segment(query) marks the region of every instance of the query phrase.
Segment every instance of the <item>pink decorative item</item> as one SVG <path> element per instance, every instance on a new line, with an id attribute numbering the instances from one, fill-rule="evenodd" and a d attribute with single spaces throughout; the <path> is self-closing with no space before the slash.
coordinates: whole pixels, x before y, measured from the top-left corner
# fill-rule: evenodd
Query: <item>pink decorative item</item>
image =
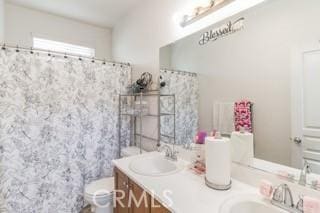
<path id="1" fill-rule="evenodd" d="M 295 177 L 295 175 L 293 174 L 288 173 L 287 171 L 278 171 L 277 174 L 278 177 L 284 180 L 291 181 L 291 182 L 294 181 Z"/>
<path id="2" fill-rule="evenodd" d="M 198 175 L 202 175 L 205 174 L 206 170 L 206 167 L 204 162 L 202 161 L 196 161 L 190 168 L 192 171 Z"/>
<path id="3" fill-rule="evenodd" d="M 277 173 L 278 177 L 283 178 L 288 178 L 289 176 L 288 172 L 284 171 L 278 171 Z"/>
<path id="4" fill-rule="evenodd" d="M 210 132 L 210 137 L 215 137 L 217 130 L 215 130 L 215 129 Z"/>
<path id="5" fill-rule="evenodd" d="M 235 129 L 236 131 L 240 131 L 242 128 L 248 132 L 252 133 L 253 132 L 252 125 L 252 103 L 249 101 L 244 100 L 235 103 L 234 111 L 235 123 Z"/>
<path id="6" fill-rule="evenodd" d="M 199 131 L 197 134 L 195 140 L 196 138 L 196 144 L 204 144 L 205 142 L 205 138 L 207 137 L 207 133 L 203 131 Z"/>
<path id="7" fill-rule="evenodd" d="M 304 213 L 320 213 L 320 199 L 312 198 L 313 197 L 304 196 L 303 201 L 303 209 Z"/>
<path id="8" fill-rule="evenodd" d="M 260 183 L 260 194 L 267 198 L 271 198 L 273 191 L 273 184 L 270 182 L 266 180 L 262 180 Z"/>

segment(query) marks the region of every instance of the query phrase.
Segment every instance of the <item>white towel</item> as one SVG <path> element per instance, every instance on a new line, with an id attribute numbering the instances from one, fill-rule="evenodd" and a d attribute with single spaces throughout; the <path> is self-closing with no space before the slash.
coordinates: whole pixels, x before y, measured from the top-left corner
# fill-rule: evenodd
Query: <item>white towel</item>
<path id="1" fill-rule="evenodd" d="M 221 133 L 221 134 L 226 135 L 231 135 L 231 133 L 235 130 L 234 123 L 234 103 L 230 103 L 216 102 L 213 105 L 213 128 Z"/>

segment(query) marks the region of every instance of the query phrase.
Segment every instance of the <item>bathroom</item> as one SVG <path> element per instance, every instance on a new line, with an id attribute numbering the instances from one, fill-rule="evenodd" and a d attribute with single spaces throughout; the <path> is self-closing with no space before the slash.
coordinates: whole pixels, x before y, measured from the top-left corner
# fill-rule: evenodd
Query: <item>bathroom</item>
<path id="1" fill-rule="evenodd" d="M 213 213 L 320 213 L 320 135 L 319 92 L 320 75 L 316 72 L 320 66 L 320 30 L 317 26 L 320 19 L 320 2 L 316 0 L 111 0 L 66 0 L 62 1 L 36 0 L 0 0 L 0 213 Z"/>

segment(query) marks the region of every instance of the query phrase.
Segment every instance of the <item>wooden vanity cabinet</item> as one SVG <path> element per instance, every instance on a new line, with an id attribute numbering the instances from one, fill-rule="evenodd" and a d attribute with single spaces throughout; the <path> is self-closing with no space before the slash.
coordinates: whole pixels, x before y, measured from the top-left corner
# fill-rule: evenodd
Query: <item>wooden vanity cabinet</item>
<path id="1" fill-rule="evenodd" d="M 129 199 L 129 181 L 128 177 L 118 170 L 116 168 L 115 173 L 115 187 L 116 191 L 115 191 L 117 199 L 116 200 L 116 213 L 129 213 L 128 203 Z M 123 194 L 124 192 L 124 196 Z"/>
<path id="2" fill-rule="evenodd" d="M 130 189 L 129 194 L 132 193 L 133 197 L 135 197 L 139 203 L 140 198 L 142 202 L 140 205 L 133 202 L 131 202 L 131 213 L 150 213 L 150 195 L 146 193 L 143 189 L 132 181 L 130 181 Z"/>
<path id="3" fill-rule="evenodd" d="M 151 209 L 150 213 L 170 213 L 170 211 L 165 208 L 161 203 L 154 199 L 154 202 L 155 206 L 159 206 L 160 207 L 155 207 L 151 208 Z"/>
<path id="4" fill-rule="evenodd" d="M 161 203 L 154 199 L 151 195 L 146 192 L 138 185 L 133 181 L 129 179 L 126 175 L 119 170 L 120 169 L 115 168 L 115 188 L 117 195 L 115 213 L 170 213 L 170 211 L 165 208 Z"/>

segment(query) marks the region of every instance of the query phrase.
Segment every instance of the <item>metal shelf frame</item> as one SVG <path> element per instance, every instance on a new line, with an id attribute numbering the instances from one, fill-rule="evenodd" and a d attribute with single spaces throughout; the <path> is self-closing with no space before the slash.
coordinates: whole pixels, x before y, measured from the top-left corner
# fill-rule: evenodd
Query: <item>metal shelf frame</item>
<path id="1" fill-rule="evenodd" d="M 119 125 L 118 133 L 119 143 L 119 158 L 121 153 L 121 135 L 122 121 L 124 116 L 130 116 L 131 129 L 133 129 L 133 133 L 130 137 L 130 145 L 137 145 L 137 137 L 139 138 L 139 142 L 140 154 L 142 154 L 142 139 L 150 140 L 156 142 L 159 148 L 161 137 L 166 137 L 172 139 L 175 145 L 176 137 L 175 129 L 176 125 L 176 115 L 175 102 L 176 98 L 174 94 L 161 94 L 160 90 L 151 90 L 143 93 L 123 94 L 119 94 L 119 121 L 118 119 Z M 144 97 L 157 97 L 158 107 L 157 114 L 143 114 L 141 108 L 137 110 L 140 113 L 130 113 L 122 112 L 122 107 L 124 106 L 123 101 L 122 103 L 123 98 L 130 98 L 130 104 L 126 103 L 126 105 L 132 107 L 133 111 L 135 111 L 135 103 L 137 100 L 140 101 L 140 108 L 142 105 L 142 101 Z M 142 134 L 143 132 L 143 117 L 152 117 L 157 119 L 158 129 L 158 138 L 153 138 Z M 173 130 L 173 136 L 169 136 L 161 134 L 161 116 L 173 116 L 174 123 Z M 173 113 L 162 113 L 160 108 L 161 98 L 163 97 L 169 97 L 173 99 Z M 137 133 L 137 123 L 139 123 L 139 133 Z"/>

